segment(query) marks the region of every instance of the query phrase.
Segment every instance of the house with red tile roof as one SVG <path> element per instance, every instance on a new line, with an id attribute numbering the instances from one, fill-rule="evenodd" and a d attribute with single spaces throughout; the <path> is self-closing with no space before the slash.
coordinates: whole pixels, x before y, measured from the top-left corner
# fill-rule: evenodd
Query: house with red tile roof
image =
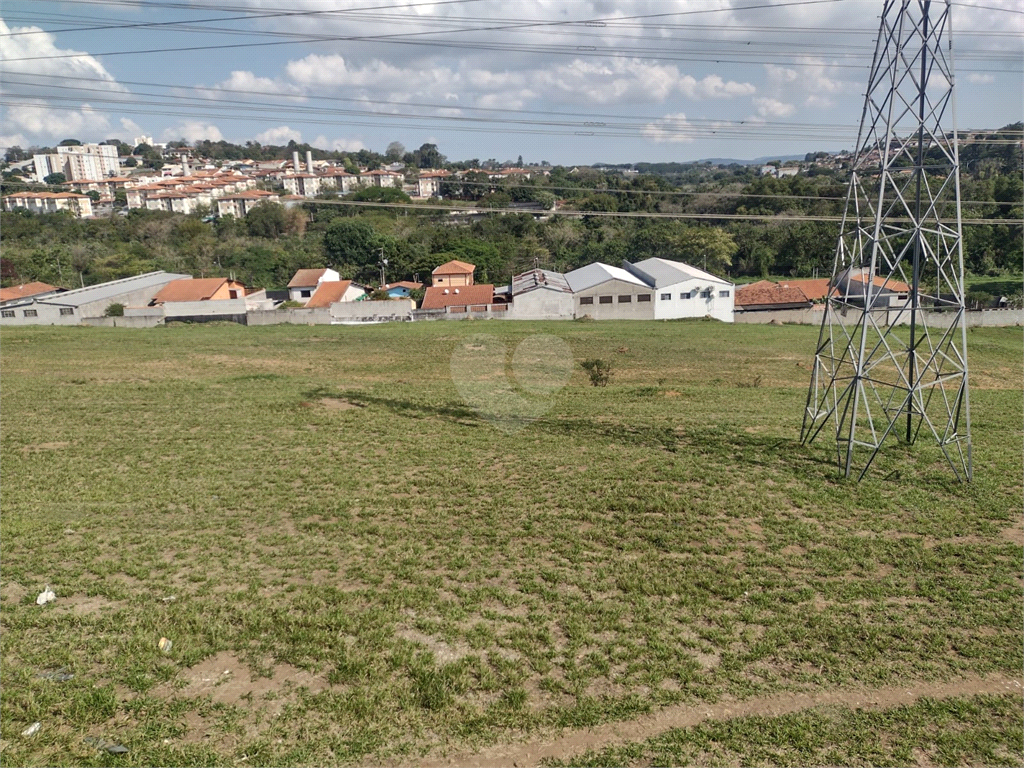
<path id="1" fill-rule="evenodd" d="M 246 294 L 246 287 L 240 282 L 230 278 L 214 277 L 215 278 L 181 279 L 170 282 L 158 291 L 149 305 L 156 305 L 177 302 L 211 301 L 244 298 Z"/>
<path id="2" fill-rule="evenodd" d="M 322 284 L 341 281 L 340 274 L 335 270 L 328 268 L 310 268 L 298 270 L 288 284 L 289 300 L 304 303 L 310 300 L 313 295 Z"/>
<path id="3" fill-rule="evenodd" d="M 432 285 L 441 287 L 464 286 L 473 286 L 473 277 L 476 266 L 456 259 L 436 267 L 432 272 Z"/>
<path id="4" fill-rule="evenodd" d="M 734 305 L 737 312 L 761 311 L 810 308 L 812 303 L 805 293 L 798 287 L 763 280 L 751 284 L 738 286 L 735 292 Z"/>
<path id="5" fill-rule="evenodd" d="M 427 288 L 420 310 L 444 310 L 448 312 L 484 311 L 494 303 L 494 287 L 491 283 L 483 285 L 472 285 L 457 287 L 445 287 L 435 286 Z"/>
<path id="6" fill-rule="evenodd" d="M 305 308 L 326 308 L 335 303 L 356 301 L 366 295 L 366 290 L 349 280 L 322 282 L 307 302 Z"/>

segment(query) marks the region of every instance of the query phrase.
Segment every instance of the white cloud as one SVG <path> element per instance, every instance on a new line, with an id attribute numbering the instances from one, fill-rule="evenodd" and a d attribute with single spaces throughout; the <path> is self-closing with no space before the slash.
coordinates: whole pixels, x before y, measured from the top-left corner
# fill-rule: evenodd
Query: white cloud
<path id="1" fill-rule="evenodd" d="M 102 138 L 109 125 L 107 118 L 88 103 L 85 93 L 81 94 L 82 103 L 73 107 L 73 101 L 63 102 L 61 108 L 51 105 L 46 98 L 49 85 L 73 86 L 80 82 L 83 88 L 100 89 L 115 95 L 125 94 L 126 89 L 120 85 L 98 60 L 84 52 L 56 47 L 53 35 L 37 27 L 10 27 L 0 18 L 0 35 L 5 40 L 0 52 L 0 66 L 5 76 L 5 95 L 10 101 L 0 120 L 0 132 L 17 136 L 30 142 L 52 139 L 77 138 L 83 140 Z M 74 91 L 62 90 L 60 95 L 74 99 Z"/>
<path id="2" fill-rule="evenodd" d="M 129 134 L 127 138 L 131 139 L 142 135 L 146 135 L 142 127 L 129 118 L 122 117 L 120 120 L 121 125 L 125 131 Z"/>
<path id="3" fill-rule="evenodd" d="M 166 141 L 173 141 L 181 139 L 190 142 L 205 140 L 214 141 L 220 141 L 224 138 L 222 133 L 217 126 L 199 121 L 185 121 L 175 127 L 169 128 L 163 131 L 162 138 Z"/>
<path id="4" fill-rule="evenodd" d="M 693 126 L 688 122 L 684 113 L 668 114 L 656 123 L 648 123 L 643 130 L 643 135 L 657 143 L 689 143 L 694 140 L 690 132 Z"/>
<path id="5" fill-rule="evenodd" d="M 991 74 L 972 73 L 967 74 L 967 81 L 972 84 L 983 85 L 991 84 L 995 82 L 995 77 Z"/>
<path id="6" fill-rule="evenodd" d="M 291 139 L 297 143 L 301 143 L 301 132 L 286 126 L 279 126 L 264 131 L 254 136 L 255 140 L 264 145 L 286 145 Z"/>
<path id="7" fill-rule="evenodd" d="M 5 150 L 16 145 L 23 148 L 28 148 L 31 144 L 23 134 L 13 134 L 0 136 L 0 149 Z"/>
<path id="8" fill-rule="evenodd" d="M 832 98 L 814 95 L 811 95 L 806 98 L 804 102 L 804 106 L 812 108 L 823 109 L 830 109 L 835 106 L 835 102 Z"/>
<path id="9" fill-rule="evenodd" d="M 796 107 L 792 104 L 783 102 L 773 98 L 763 97 L 759 97 L 752 100 L 757 109 L 757 113 L 760 117 L 767 118 L 773 118 L 786 117 L 792 115 Z"/>
<path id="10" fill-rule="evenodd" d="M 692 99 L 697 100 L 713 98 L 719 99 L 753 95 L 756 91 L 756 87 L 749 83 L 741 83 L 733 81 L 726 82 L 719 75 L 709 75 L 699 81 L 689 75 L 682 77 L 678 86 L 679 90 Z"/>
<path id="11" fill-rule="evenodd" d="M 97 59 L 85 52 L 69 49 L 58 49 L 54 43 L 54 36 L 38 27 L 10 27 L 0 18 L 0 34 L 4 39 L 4 44 L 0 51 L 0 59 L 6 78 L 13 74 L 44 75 L 53 77 L 40 78 L 40 83 L 53 82 L 65 85 L 53 78 L 98 80 L 100 82 L 87 82 L 84 87 L 109 89 L 124 92 L 125 88 L 121 86 Z M 11 36 L 12 31 L 19 34 Z"/>
<path id="12" fill-rule="evenodd" d="M 347 138 L 328 139 L 323 135 L 319 135 L 310 143 L 314 147 L 342 152 L 355 152 L 366 148 L 362 141 L 358 139 L 345 139 Z"/>
<path id="13" fill-rule="evenodd" d="M 89 104 L 82 104 L 79 109 L 68 110 L 52 108 L 43 99 L 31 99 L 24 103 L 10 106 L 5 110 L 3 124 L 6 130 L 11 125 L 20 132 L 43 137 L 60 138 L 81 138 L 89 135 L 96 136 L 106 132 L 109 126 L 107 118 L 93 109 Z"/>

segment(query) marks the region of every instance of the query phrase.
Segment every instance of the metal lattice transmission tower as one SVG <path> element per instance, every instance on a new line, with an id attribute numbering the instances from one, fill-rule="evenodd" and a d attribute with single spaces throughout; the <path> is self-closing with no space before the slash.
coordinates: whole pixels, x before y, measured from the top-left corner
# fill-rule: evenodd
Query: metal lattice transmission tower
<path id="1" fill-rule="evenodd" d="M 862 479 L 886 442 L 935 440 L 958 478 L 967 482 L 972 475 L 958 146 L 954 120 L 954 87 L 949 0 L 885 0 L 822 325 L 819 336 L 802 429 L 804 444 L 821 437 L 834 438 L 840 470 Z"/>

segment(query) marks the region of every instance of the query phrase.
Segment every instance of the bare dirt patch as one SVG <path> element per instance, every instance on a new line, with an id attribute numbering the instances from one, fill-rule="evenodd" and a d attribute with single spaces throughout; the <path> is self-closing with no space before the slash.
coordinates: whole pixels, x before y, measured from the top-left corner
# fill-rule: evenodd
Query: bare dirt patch
<path id="1" fill-rule="evenodd" d="M 1024 546 L 1024 526 L 1020 524 L 1004 529 L 1000 532 L 1000 536 L 1018 546 Z"/>
<path id="2" fill-rule="evenodd" d="M 355 409 L 361 407 L 346 400 L 338 398 L 324 397 L 319 400 L 319 403 L 327 410 L 331 412 L 337 412 Z"/>
<path id="3" fill-rule="evenodd" d="M 61 450 L 69 446 L 71 442 L 63 441 L 57 442 L 47 442 L 24 446 L 21 450 L 22 454 L 26 454 L 52 450 Z"/>
<path id="4" fill-rule="evenodd" d="M 588 750 L 599 750 L 616 744 L 646 740 L 671 729 L 692 727 L 704 722 L 750 716 L 775 717 L 815 707 L 836 705 L 857 709 L 884 710 L 913 703 L 922 698 L 944 698 L 985 694 L 1022 693 L 1022 681 L 1001 674 L 934 683 L 910 683 L 904 686 L 876 689 L 846 689 L 800 693 L 788 693 L 739 701 L 727 700 L 712 704 L 675 705 L 630 722 L 612 723 L 585 730 L 568 732 L 558 736 L 537 737 L 524 743 L 492 747 L 474 754 L 455 755 L 421 762 L 423 766 L 473 765 L 482 768 L 506 766 L 535 766 L 549 758 L 564 759 L 574 757 Z"/>
<path id="5" fill-rule="evenodd" d="M 272 677 L 258 677 L 231 652 L 222 652 L 180 672 L 179 679 L 187 684 L 182 688 L 172 682 L 163 684 L 154 689 L 154 695 L 163 698 L 198 698 L 209 697 L 213 703 L 238 704 L 266 709 L 272 714 L 276 714 L 301 688 L 316 693 L 328 687 L 326 679 L 288 664 L 274 665 Z"/>
<path id="6" fill-rule="evenodd" d="M 395 632 L 396 636 L 424 646 L 433 653 L 437 662 L 441 664 L 448 664 L 470 655 L 474 652 L 467 644 L 460 642 L 449 643 L 445 641 L 412 629 L 401 629 Z"/>
<path id="7" fill-rule="evenodd" d="M 54 604 L 56 609 L 72 613 L 79 616 L 97 616 L 103 612 L 117 608 L 118 604 L 103 597 L 95 596 L 89 597 L 80 595 L 63 598 L 59 596 Z"/>

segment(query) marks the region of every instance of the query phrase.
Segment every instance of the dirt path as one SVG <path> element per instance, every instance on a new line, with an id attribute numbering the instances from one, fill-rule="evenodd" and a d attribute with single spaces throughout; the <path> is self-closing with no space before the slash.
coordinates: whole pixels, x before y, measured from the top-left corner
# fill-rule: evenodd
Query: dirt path
<path id="1" fill-rule="evenodd" d="M 847 689 L 802 693 L 791 693 L 704 705 L 677 705 L 668 707 L 633 721 L 611 723 L 584 730 L 567 732 L 557 736 L 537 736 L 525 742 L 493 746 L 476 753 L 467 753 L 425 761 L 419 765 L 438 768 L 446 766 L 476 766 L 488 768 L 537 766 L 545 758 L 568 758 L 590 749 L 596 750 L 622 743 L 649 739 L 671 729 L 695 726 L 708 720 L 723 720 L 751 715 L 778 716 L 818 706 L 835 705 L 866 709 L 886 709 L 913 703 L 923 697 L 940 698 L 1024 691 L 1021 680 L 1002 675 L 970 677 L 948 682 L 916 683 L 906 686 L 876 689 Z"/>

